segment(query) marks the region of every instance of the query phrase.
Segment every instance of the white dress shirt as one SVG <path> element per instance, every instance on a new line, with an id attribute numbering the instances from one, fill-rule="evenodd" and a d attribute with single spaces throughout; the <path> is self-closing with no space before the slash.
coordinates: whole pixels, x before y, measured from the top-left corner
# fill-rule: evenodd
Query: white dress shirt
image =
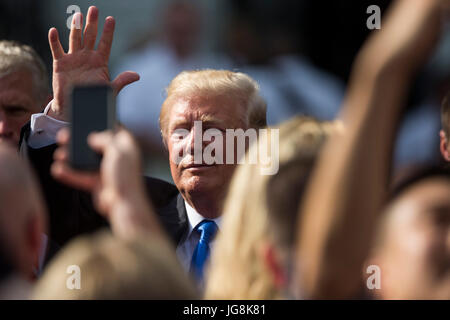
<path id="1" fill-rule="evenodd" d="M 34 149 L 40 148 L 56 143 L 56 135 L 59 130 L 64 127 L 66 127 L 70 124 L 67 122 L 61 121 L 48 116 L 48 112 L 51 106 L 53 99 L 45 108 L 43 113 L 39 113 L 31 115 L 30 130 L 30 136 L 28 140 L 28 146 Z"/>
<path id="2" fill-rule="evenodd" d="M 176 253 L 180 262 L 186 271 L 189 272 L 191 262 L 193 253 L 195 249 L 200 238 L 200 235 L 196 232 L 194 233 L 192 232 L 199 223 L 205 219 L 202 215 L 201 215 L 185 201 L 184 201 L 186 209 L 188 221 L 189 229 L 187 236 L 181 241 L 176 250 Z M 214 221 L 220 229 L 221 217 L 214 219 L 207 219 Z M 212 252 L 215 240 L 212 240 L 210 244 L 210 249 Z"/>

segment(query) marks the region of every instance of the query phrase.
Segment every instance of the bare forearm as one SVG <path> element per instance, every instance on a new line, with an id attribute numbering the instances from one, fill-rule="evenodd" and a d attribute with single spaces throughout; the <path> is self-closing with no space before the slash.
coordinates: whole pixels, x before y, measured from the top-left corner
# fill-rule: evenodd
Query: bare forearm
<path id="1" fill-rule="evenodd" d="M 152 234 L 163 240 L 168 238 L 157 219 L 152 207 L 143 194 L 137 194 L 135 197 L 126 199 L 119 200 L 112 208 L 109 214 L 111 227 L 115 235 L 127 239 L 133 239 L 141 235 Z"/>
<path id="2" fill-rule="evenodd" d="M 370 245 L 373 226 L 386 194 L 395 131 L 406 89 L 415 70 L 428 55 L 439 33 L 440 24 L 438 19 L 442 1 L 436 0 L 429 1 L 417 0 L 409 1 L 399 0 L 394 5 L 383 31 L 374 35 L 361 51 L 355 64 L 343 110 L 345 129 L 344 134 L 332 136 L 325 147 L 314 172 L 300 212 L 301 218 L 298 241 L 298 254 L 303 282 L 302 284 L 312 297 L 329 298 L 348 298 L 355 294 L 359 286 L 362 266 Z"/>
<path id="3" fill-rule="evenodd" d="M 300 252 L 304 258 L 299 260 L 310 265 L 304 265 L 308 291 L 320 297 L 344 297 L 355 292 L 357 288 L 362 265 L 369 248 L 373 225 L 385 195 L 389 173 L 392 143 L 402 97 L 406 86 L 406 81 L 391 74 L 380 74 L 370 75 L 362 73 L 354 77 L 345 105 L 346 117 L 344 115 L 345 131 L 342 135 L 331 137 L 317 165 L 303 210 L 304 220 L 302 224 L 305 228 L 301 229 Z"/>

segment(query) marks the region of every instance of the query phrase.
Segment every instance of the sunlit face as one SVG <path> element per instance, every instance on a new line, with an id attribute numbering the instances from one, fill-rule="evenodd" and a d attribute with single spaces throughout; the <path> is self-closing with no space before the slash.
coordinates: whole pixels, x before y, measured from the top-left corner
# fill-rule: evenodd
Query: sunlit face
<path id="1" fill-rule="evenodd" d="M 33 88 L 33 81 L 31 73 L 26 71 L 17 71 L 4 76 L 0 77 L 0 143 L 5 142 L 9 143 L 15 146 L 19 145 L 20 134 L 21 128 L 29 121 L 32 114 L 39 112 L 43 109 L 43 102 L 36 99 Z"/>
<path id="2" fill-rule="evenodd" d="M 226 129 L 247 129 L 245 121 L 246 111 L 243 107 L 231 98 L 223 96 L 192 96 L 175 99 L 171 108 L 167 128 L 166 141 L 169 153 L 171 174 L 176 185 L 183 196 L 193 197 L 197 194 L 206 192 L 213 197 L 221 197 L 229 183 L 236 164 L 218 164 L 206 165 L 204 161 L 200 164 L 194 164 L 195 148 L 201 152 L 215 140 L 207 141 L 203 140 L 203 143 L 195 144 L 194 121 L 202 121 L 203 133 L 209 129 L 216 129 L 223 134 L 223 150 L 226 150 Z M 173 161 L 176 154 L 180 154 L 180 151 L 184 151 L 184 157 L 177 163 Z M 187 134 L 183 137 L 179 133 L 180 129 L 184 130 Z M 223 156 L 226 157 L 226 151 Z"/>
<path id="3" fill-rule="evenodd" d="M 391 208 L 390 214 L 386 231 L 386 235 L 381 255 L 381 294 L 383 298 L 392 299 L 450 299 L 450 182 L 443 178 L 429 178 L 413 186 L 397 199 Z"/>

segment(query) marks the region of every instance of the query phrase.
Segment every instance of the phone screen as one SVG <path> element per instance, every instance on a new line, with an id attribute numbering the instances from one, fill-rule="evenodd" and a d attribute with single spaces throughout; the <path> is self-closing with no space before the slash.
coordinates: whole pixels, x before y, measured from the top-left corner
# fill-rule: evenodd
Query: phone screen
<path id="1" fill-rule="evenodd" d="M 70 158 L 70 163 L 73 168 L 84 170 L 98 170 L 100 166 L 101 156 L 92 150 L 87 143 L 87 138 L 90 133 L 94 131 L 102 131 L 114 128 L 116 116 L 115 99 L 111 87 L 104 85 L 97 85 L 93 86 L 75 86 L 72 92 L 70 113 L 71 125 Z"/>

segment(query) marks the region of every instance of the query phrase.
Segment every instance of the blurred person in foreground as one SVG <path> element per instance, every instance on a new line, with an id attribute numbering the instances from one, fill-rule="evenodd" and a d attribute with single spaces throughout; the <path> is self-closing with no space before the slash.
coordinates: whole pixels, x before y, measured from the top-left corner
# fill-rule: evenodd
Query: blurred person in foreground
<path id="1" fill-rule="evenodd" d="M 21 129 L 30 119 L 31 115 L 42 111 L 49 100 L 49 83 L 48 74 L 45 66 L 42 60 L 34 50 L 29 46 L 14 41 L 0 40 L 0 142 L 7 142 L 18 148 L 19 144 Z"/>
<path id="2" fill-rule="evenodd" d="M 216 233 L 222 212 L 223 203 L 230 180 L 237 163 L 236 153 L 232 164 L 193 162 L 195 149 L 203 152 L 213 139 L 203 139 L 203 143 L 195 143 L 198 129 L 193 126 L 196 121 L 201 122 L 203 130 L 212 129 L 223 133 L 228 129 L 258 129 L 266 126 L 266 105 L 260 94 L 258 84 L 245 74 L 223 70 L 184 71 L 173 79 L 168 89 L 168 95 L 161 108 L 160 125 L 163 141 L 168 150 L 172 176 L 176 186 L 154 178 L 145 178 L 147 197 L 151 199 L 162 224 L 177 248 L 177 253 L 183 266 L 202 279 L 203 267 L 209 256 L 198 255 L 196 251 L 207 229 Z M 61 245 L 80 233 L 96 230 L 104 223 L 93 206 L 89 193 L 93 191 L 99 174 L 75 171 L 67 164 L 67 133 L 61 137 L 62 148 L 54 154 L 55 144 L 36 149 L 27 145 L 27 137 L 36 134 L 36 128 L 27 128 L 23 143 L 31 160 L 39 173 L 49 208 L 53 237 Z M 76 19 L 80 19 L 81 14 L 75 14 L 69 41 L 69 54 L 63 51 L 55 28 L 49 31 L 49 40 L 54 58 L 54 72 L 53 83 L 55 94 L 48 116 L 64 120 L 64 126 L 68 125 L 65 114 L 68 85 L 101 82 L 110 83 L 108 72 L 108 59 L 113 37 L 114 20 L 111 16 L 106 19 L 104 31 L 96 51 L 94 45 L 97 32 L 98 9 L 90 6 L 87 16 L 84 40 L 81 39 L 81 29 L 76 28 Z M 124 72 L 111 83 L 117 92 L 126 85 L 138 79 L 137 73 Z M 75 188 L 67 188 L 56 182 L 52 177 Z M 180 161 L 173 161 L 183 149 L 184 155 Z M 223 147 L 227 145 L 227 137 L 223 138 Z M 53 156 L 57 160 L 53 165 L 50 171 Z M 185 130 L 186 135 L 179 135 L 180 130 Z M 224 152 L 222 162 L 226 156 Z"/>
<path id="3" fill-rule="evenodd" d="M 311 118 L 299 116 L 280 124 L 279 171 L 275 176 L 260 175 L 260 168 L 263 164 L 246 164 L 239 167 L 232 180 L 224 209 L 222 232 L 218 236 L 207 279 L 206 299 L 277 299 L 300 298 L 302 294 L 296 291 L 292 263 L 298 207 L 307 184 L 310 172 L 325 140 L 334 129 L 334 124 L 329 122 L 320 122 Z M 257 152 L 255 143 L 249 150 L 249 154 Z M 270 143 L 267 139 L 261 138 L 260 143 Z"/>
<path id="4" fill-rule="evenodd" d="M 378 266 L 381 271 L 379 289 L 366 291 L 372 297 L 379 299 L 450 299 L 450 173 L 441 169 L 431 167 L 417 171 L 396 186 L 389 202 L 379 219 L 374 239 L 369 256 L 365 264 L 365 270 L 370 266 Z"/>
<path id="5" fill-rule="evenodd" d="M 16 280 L 22 283 L 20 287 L 24 288 L 20 296 L 24 298 L 26 282 L 31 283 L 36 277 L 42 266 L 45 253 L 41 249 L 47 247 L 42 244 L 46 241 L 45 234 L 47 230 L 47 220 L 45 207 L 36 181 L 32 172 L 19 156 L 14 148 L 5 144 L 0 144 L 0 238 L 2 245 L 2 252 L 9 262 L 16 275 Z M 1 298 L 13 298 L 15 293 L 13 284 L 10 292 L 1 290 Z"/>
<path id="6" fill-rule="evenodd" d="M 51 262 L 34 288 L 32 298 L 40 300 L 54 299 L 61 300 L 73 299 L 78 300 L 115 300 L 168 299 L 172 300 L 185 299 L 191 300 L 198 298 L 192 285 L 177 260 L 172 249 L 168 244 L 150 236 L 128 240 L 119 239 L 106 231 L 99 231 L 94 234 L 80 236 L 69 243 Z M 66 271 L 69 265 L 76 265 L 81 269 L 80 289 L 68 289 L 67 284 L 68 275 Z"/>
<path id="7" fill-rule="evenodd" d="M 31 284 L 21 275 L 17 271 L 14 267 L 11 261 L 11 257 L 7 254 L 3 244 L 0 247 L 0 300 L 25 299 L 29 297 L 31 290 Z"/>
<path id="8" fill-rule="evenodd" d="M 342 114 L 345 129 L 342 135 L 331 136 L 325 146 L 311 177 L 311 182 L 301 207 L 298 227 L 296 269 L 299 275 L 298 286 L 303 289 L 307 298 L 360 298 L 365 290 L 361 276 L 366 262 L 370 261 L 374 237 L 381 212 L 386 211 L 385 243 L 376 251 L 381 272 L 381 282 L 380 297 L 388 299 L 448 299 L 450 295 L 450 277 L 448 241 L 449 227 L 448 223 L 450 186 L 447 179 L 442 176 L 422 180 L 405 191 L 392 201 L 386 209 L 392 154 L 392 145 L 407 91 L 416 71 L 425 61 L 434 47 L 440 34 L 442 18 L 450 4 L 449 0 L 397 0 L 389 12 L 381 31 L 375 32 L 363 48 L 356 59 Z"/>

